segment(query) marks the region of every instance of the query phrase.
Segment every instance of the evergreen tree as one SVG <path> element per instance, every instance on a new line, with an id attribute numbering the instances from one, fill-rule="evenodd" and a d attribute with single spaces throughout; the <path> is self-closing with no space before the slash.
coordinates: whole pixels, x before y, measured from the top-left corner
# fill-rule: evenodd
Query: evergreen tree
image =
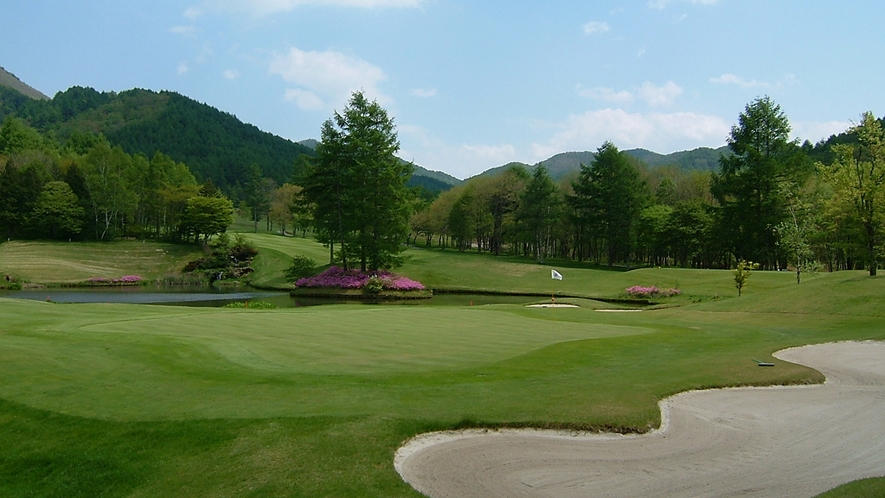
<path id="1" fill-rule="evenodd" d="M 360 92 L 355 92 L 342 113 L 337 113 L 322 126 L 322 139 L 317 148 L 318 157 L 306 174 L 304 189 L 305 202 L 313 207 L 318 236 L 327 243 L 339 242 L 344 265 L 348 267 L 348 261 L 358 260 L 363 271 L 397 266 L 401 262 L 397 255 L 405 248 L 404 244 L 408 236 L 411 196 L 406 184 L 414 166 L 395 157 L 399 145 L 393 121 L 376 101 L 371 102 Z"/>
<path id="2" fill-rule="evenodd" d="M 543 263 L 548 255 L 552 232 L 552 228 L 559 215 L 559 201 L 556 187 L 544 166 L 539 165 L 535 170 L 521 197 L 517 219 L 526 235 L 534 257 L 538 263 Z"/>
<path id="3" fill-rule="evenodd" d="M 789 140 L 790 126 L 787 118 L 779 106 L 768 97 L 762 97 L 747 105 L 744 112 L 740 114 L 738 125 L 733 126 L 727 143 L 734 155 L 720 157 L 720 172 L 713 175 L 711 191 L 721 207 L 720 213 L 721 233 L 727 234 L 727 244 L 736 258 L 756 261 L 769 268 L 777 267 L 778 252 L 776 228 L 786 217 L 785 200 L 777 185 L 786 180 L 796 180 L 802 175 L 803 157 L 798 146 Z"/>
<path id="4" fill-rule="evenodd" d="M 640 213 L 648 199 L 647 186 L 641 179 L 635 166 L 610 142 L 605 142 L 597 151 L 595 159 L 590 166 L 581 165 L 581 171 L 577 182 L 573 183 L 574 194 L 571 203 L 575 211 L 578 223 L 585 227 L 587 235 L 598 239 L 605 244 L 607 261 L 610 266 L 619 261 L 629 261 L 636 235 L 636 227 Z M 583 247 L 585 241 L 579 241 Z"/>
<path id="5" fill-rule="evenodd" d="M 68 184 L 62 181 L 50 181 L 44 185 L 31 214 L 31 224 L 38 234 L 51 239 L 67 239 L 79 235 L 83 224 L 84 209 L 79 205 L 79 201 L 76 195 Z"/>

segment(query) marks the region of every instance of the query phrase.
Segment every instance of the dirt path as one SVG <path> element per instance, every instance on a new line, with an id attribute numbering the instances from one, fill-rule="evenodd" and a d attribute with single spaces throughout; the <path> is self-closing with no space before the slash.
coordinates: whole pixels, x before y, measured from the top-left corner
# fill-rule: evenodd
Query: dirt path
<path id="1" fill-rule="evenodd" d="M 885 476 L 885 342 L 845 342 L 789 349 L 775 354 L 780 359 L 810 366 L 825 374 L 828 382 L 820 386 L 713 390 L 679 394 L 661 403 L 666 425 L 653 433 L 640 436 L 595 435 L 577 436 L 541 431 L 517 431 L 442 433 L 418 436 L 399 450 L 394 464 L 404 480 L 426 495 L 437 498 L 447 497 L 728 496 L 809 497 L 846 482 L 866 477 Z"/>

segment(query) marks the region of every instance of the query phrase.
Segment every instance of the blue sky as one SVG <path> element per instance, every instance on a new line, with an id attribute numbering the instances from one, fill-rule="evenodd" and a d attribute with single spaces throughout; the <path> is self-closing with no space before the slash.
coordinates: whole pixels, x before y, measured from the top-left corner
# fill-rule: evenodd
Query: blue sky
<path id="1" fill-rule="evenodd" d="M 877 1 L 753 0 L 534 1 L 428 0 L 113 0 L 81 2 L 58 0 L 0 0 L 4 29 L 0 65 L 49 96 L 78 84 L 109 92 L 137 88 L 176 91 L 234 115 L 262 129 L 293 140 L 318 137 L 321 124 L 344 105 L 353 90 L 362 90 L 386 108 L 397 124 L 403 158 L 463 178 L 513 160 L 534 164 L 559 152 L 595 150 L 608 139 L 621 149 L 641 147 L 662 153 L 722 145 L 747 102 L 767 94 L 786 112 L 797 138 L 814 142 L 845 129 L 865 111 L 885 115 L 885 3 Z"/>

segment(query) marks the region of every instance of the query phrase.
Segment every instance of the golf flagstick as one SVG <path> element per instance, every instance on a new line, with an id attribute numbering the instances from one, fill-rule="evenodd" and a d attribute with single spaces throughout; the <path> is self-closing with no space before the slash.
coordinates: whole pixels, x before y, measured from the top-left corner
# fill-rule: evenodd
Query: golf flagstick
<path id="1" fill-rule="evenodd" d="M 563 277 L 559 272 L 554 269 L 551 269 L 551 278 L 554 280 L 558 280 L 562 281 Z M 555 292 L 553 284 L 551 284 L 551 304 L 554 308 L 555 306 Z"/>

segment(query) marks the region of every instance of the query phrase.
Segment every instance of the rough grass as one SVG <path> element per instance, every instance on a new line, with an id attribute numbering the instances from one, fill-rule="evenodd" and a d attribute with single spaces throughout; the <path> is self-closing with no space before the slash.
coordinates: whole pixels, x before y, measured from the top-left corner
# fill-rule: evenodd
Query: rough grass
<path id="1" fill-rule="evenodd" d="M 106 242 L 75 242 L 71 243 L 28 241 L 13 241 L 0 244 L 0 272 L 27 282 L 50 284 L 66 284 L 84 281 L 91 277 L 117 278 L 126 275 L 137 274 L 149 281 L 180 273 L 187 262 L 202 255 L 198 247 L 190 245 L 177 245 L 154 242 L 130 241 Z"/>

